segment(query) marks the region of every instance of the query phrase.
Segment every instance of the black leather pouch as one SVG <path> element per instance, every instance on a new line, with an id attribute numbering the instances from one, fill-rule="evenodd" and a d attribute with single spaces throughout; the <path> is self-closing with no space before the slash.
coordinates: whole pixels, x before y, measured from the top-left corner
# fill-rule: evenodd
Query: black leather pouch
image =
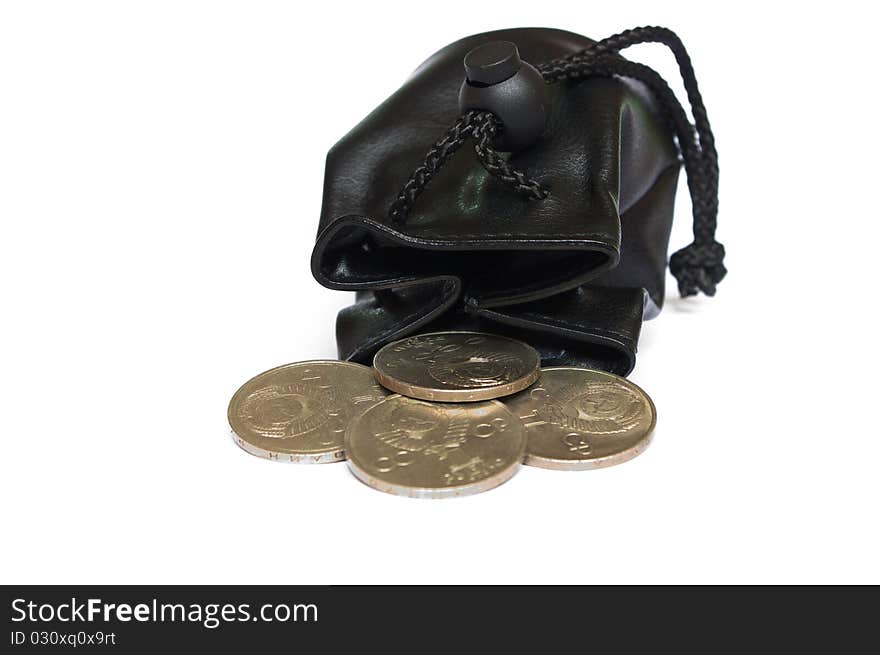
<path id="1" fill-rule="evenodd" d="M 672 257 L 671 266 L 684 296 L 701 290 L 711 295 L 724 273 L 722 247 L 714 239 L 718 175 L 714 144 L 687 54 L 674 34 L 662 28 L 640 28 L 597 42 L 572 33 L 550 29 L 513 29 L 471 36 L 447 46 L 423 63 L 401 88 L 337 143 L 327 157 L 322 213 L 311 265 L 315 279 L 328 288 L 356 291 L 356 302 L 337 316 L 339 358 L 368 363 L 381 345 L 412 334 L 440 329 L 480 330 L 521 338 L 539 349 L 544 365 L 580 365 L 626 375 L 632 370 L 642 321 L 657 314 L 663 304 L 668 241 L 681 162 L 685 164 L 694 204 L 695 242 Z M 472 67 L 466 75 L 462 60 L 481 45 L 514 43 L 522 63 L 500 62 L 504 66 L 526 66 L 540 74 L 540 107 L 509 98 L 492 107 L 467 105 L 466 93 L 489 86 Z M 653 70 L 620 57 L 621 48 L 648 41 L 660 41 L 673 49 L 682 71 L 696 123 L 692 125 L 670 89 Z M 540 112 L 541 128 L 513 149 L 508 144 L 521 135 L 521 112 Z M 498 62 L 481 61 L 490 76 Z"/>

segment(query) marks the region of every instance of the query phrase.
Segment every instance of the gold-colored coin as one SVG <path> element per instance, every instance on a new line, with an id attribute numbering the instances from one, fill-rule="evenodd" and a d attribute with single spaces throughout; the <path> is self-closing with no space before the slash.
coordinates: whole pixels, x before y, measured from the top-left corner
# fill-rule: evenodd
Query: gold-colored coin
<path id="1" fill-rule="evenodd" d="M 359 480 L 376 489 L 401 496 L 438 498 L 469 495 L 494 488 L 512 477 L 519 468 L 524 456 L 525 434 L 520 421 L 502 404 L 496 401 L 461 404 L 439 404 L 393 395 L 373 406 L 350 424 L 344 439 L 349 468 Z"/>
<path id="2" fill-rule="evenodd" d="M 653 402 L 641 388 L 625 379 L 605 372 L 576 368 L 560 367 L 543 369 L 536 385 L 504 401 L 508 408 L 523 422 L 527 436 L 525 464 L 557 470 L 584 470 L 614 465 L 630 460 L 645 450 L 649 444 L 656 422 L 656 412 Z"/>
<path id="3" fill-rule="evenodd" d="M 540 375 L 540 356 L 534 348 L 517 340 L 495 335 L 472 332 L 438 332 L 415 336 L 388 344 L 378 351 L 374 359 L 375 374 L 381 384 L 392 391 L 417 399 L 445 402 L 469 402 L 493 399 L 518 392 L 533 383 Z"/>
<path id="4" fill-rule="evenodd" d="M 322 463 L 337 462 L 344 459 L 344 432 L 350 421 L 369 407 L 387 396 L 388 392 L 377 384 L 370 368 L 357 364 L 338 361 L 308 361 L 281 366 L 260 374 L 247 382 L 233 395 L 228 408 L 228 417 L 234 441 L 246 451 L 254 455 L 280 461 L 303 463 Z"/>

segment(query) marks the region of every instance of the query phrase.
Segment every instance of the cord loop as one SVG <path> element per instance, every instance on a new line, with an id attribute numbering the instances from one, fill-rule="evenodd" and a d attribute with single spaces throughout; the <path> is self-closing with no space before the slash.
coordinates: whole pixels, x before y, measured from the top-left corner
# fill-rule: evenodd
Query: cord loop
<path id="1" fill-rule="evenodd" d="M 654 93 L 676 138 L 683 162 L 693 206 L 693 243 L 672 255 L 669 262 L 671 272 L 676 277 L 681 295 L 688 296 L 701 292 L 711 296 L 727 271 L 723 264 L 725 249 L 714 237 L 717 225 L 719 168 L 714 138 L 690 58 L 680 38 L 669 29 L 661 27 L 639 27 L 611 36 L 569 56 L 549 61 L 537 67 L 546 83 L 594 77 L 624 76 L 641 81 Z M 540 200 L 550 195 L 545 186 L 514 167 L 490 145 L 504 129 L 496 114 L 483 110 L 468 110 L 429 151 L 423 163 L 414 171 L 390 208 L 390 218 L 400 225 L 404 222 L 418 197 L 443 165 L 469 138 L 474 139 L 476 154 L 485 169 L 504 184 L 527 199 Z M 690 122 L 681 104 L 663 78 L 648 66 L 624 59 L 618 54 L 621 50 L 641 43 L 659 43 L 668 47 L 674 55 L 684 84 L 694 121 Z"/>

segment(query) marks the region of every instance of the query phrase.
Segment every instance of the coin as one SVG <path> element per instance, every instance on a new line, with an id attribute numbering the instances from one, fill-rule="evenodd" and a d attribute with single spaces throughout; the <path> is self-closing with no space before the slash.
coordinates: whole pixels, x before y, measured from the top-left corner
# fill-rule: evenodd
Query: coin
<path id="1" fill-rule="evenodd" d="M 625 462 L 643 452 L 649 443 L 656 423 L 656 412 L 653 402 L 641 388 L 625 379 L 605 372 L 577 368 L 560 367 L 543 369 L 539 380 L 534 386 L 504 401 L 508 408 L 523 422 L 528 438 L 525 461 L 528 465 L 560 470 L 582 470 L 604 467 Z"/>
<path id="2" fill-rule="evenodd" d="M 509 479 L 518 471 L 524 455 L 525 435 L 522 425 L 504 405 L 496 401 L 460 404 L 439 404 L 393 395 L 373 406 L 352 422 L 346 432 L 345 444 L 349 467 L 357 479 L 376 489 L 401 496 L 437 498 L 470 495 L 494 488 Z"/>
<path id="3" fill-rule="evenodd" d="M 280 461 L 303 463 L 326 463 L 344 460 L 344 434 L 348 423 L 365 409 L 388 395 L 387 391 L 377 384 L 370 368 L 355 363 L 321 360 L 283 365 L 260 374 L 248 381 L 233 395 L 228 408 L 228 417 L 234 441 L 246 451 L 254 455 Z"/>
<path id="4" fill-rule="evenodd" d="M 374 359 L 375 374 L 381 384 L 392 391 L 417 399 L 445 402 L 466 402 L 492 399 L 515 393 L 529 386 L 538 378 L 540 371 L 540 357 L 535 349 L 522 342 L 501 336 L 472 332 L 439 332 L 414 336 L 386 345 L 377 352 Z"/>

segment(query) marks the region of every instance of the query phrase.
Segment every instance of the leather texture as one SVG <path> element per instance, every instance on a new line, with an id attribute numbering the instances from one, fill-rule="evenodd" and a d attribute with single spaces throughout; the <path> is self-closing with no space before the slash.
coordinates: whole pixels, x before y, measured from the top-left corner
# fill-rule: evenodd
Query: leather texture
<path id="1" fill-rule="evenodd" d="M 550 197 L 535 202 L 523 199 L 486 172 L 468 144 L 454 155 L 416 202 L 406 222 L 399 226 L 388 217 L 389 207 L 432 143 L 459 117 L 458 94 L 464 75 L 462 60 L 469 49 L 492 40 L 516 42 L 523 60 L 536 65 L 580 50 L 594 43 L 585 37 L 554 29 L 526 28 L 485 33 L 456 41 L 429 58 L 396 92 L 335 145 L 327 156 L 322 213 L 312 260 L 313 276 L 327 288 L 356 291 L 356 303 L 340 312 L 337 323 L 339 358 L 369 364 L 378 347 L 408 335 L 440 329 L 474 329 L 517 337 L 538 348 L 544 365 L 586 366 L 625 375 L 633 369 L 642 320 L 662 308 L 668 243 L 680 163 L 674 140 L 650 93 L 636 81 L 619 78 L 595 78 L 549 85 L 551 109 L 546 130 L 536 144 L 510 155 L 510 162 L 550 189 Z"/>

